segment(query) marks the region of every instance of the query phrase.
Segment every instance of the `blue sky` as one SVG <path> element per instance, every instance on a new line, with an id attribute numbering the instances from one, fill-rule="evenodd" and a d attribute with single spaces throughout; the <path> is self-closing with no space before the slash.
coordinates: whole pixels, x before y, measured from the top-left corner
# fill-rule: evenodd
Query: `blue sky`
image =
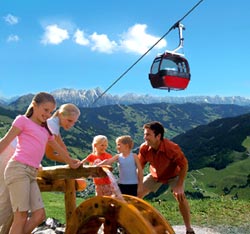
<path id="1" fill-rule="evenodd" d="M 5 98 L 43 91 L 50 92 L 61 88 L 88 89 L 99 87 L 104 91 L 111 85 L 133 64 L 160 38 L 169 30 L 171 26 L 186 14 L 199 0 L 156 0 L 152 1 L 138 0 L 134 1 L 100 0 L 85 1 L 79 0 L 62 1 L 41 0 L 37 1 L 23 0 L 0 0 L 0 96 Z M 175 49 L 178 44 L 178 30 L 173 30 L 162 40 L 124 76 L 108 90 L 108 93 L 115 94 L 135 93 L 159 96 L 187 96 L 200 95 L 239 96 L 250 97 L 250 76 L 248 70 L 250 66 L 250 46 L 249 42 L 250 34 L 250 2 L 246 0 L 229 0 L 225 1 L 211 0 L 204 0 L 197 8 L 181 22 L 187 29 L 183 32 L 184 40 L 184 53 L 189 62 L 191 70 L 191 80 L 187 89 L 183 91 L 167 91 L 152 88 L 148 79 L 150 67 L 156 55 L 165 51 Z"/>

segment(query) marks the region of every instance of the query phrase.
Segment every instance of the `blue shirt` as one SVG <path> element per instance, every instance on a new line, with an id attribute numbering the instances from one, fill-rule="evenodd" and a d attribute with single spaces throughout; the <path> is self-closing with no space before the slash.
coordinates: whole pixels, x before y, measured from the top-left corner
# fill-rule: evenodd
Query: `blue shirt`
<path id="1" fill-rule="evenodd" d="M 134 158 L 134 154 L 131 152 L 128 157 L 124 157 L 122 153 L 120 153 L 118 159 L 119 177 L 119 183 L 122 184 L 138 184 L 137 167 Z"/>

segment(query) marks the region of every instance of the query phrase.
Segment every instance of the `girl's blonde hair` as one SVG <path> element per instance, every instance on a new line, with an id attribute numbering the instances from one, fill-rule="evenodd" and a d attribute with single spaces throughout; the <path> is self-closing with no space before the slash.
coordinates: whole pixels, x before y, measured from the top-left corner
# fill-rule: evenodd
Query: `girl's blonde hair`
<path id="1" fill-rule="evenodd" d="M 80 112 L 79 108 L 75 105 L 71 103 L 68 103 L 61 105 L 57 111 L 53 114 L 53 117 L 58 116 L 60 114 L 62 114 L 64 116 L 75 116 L 79 117 L 81 113 Z"/>
<path id="2" fill-rule="evenodd" d="M 103 142 L 107 142 L 108 144 L 108 140 L 106 136 L 102 135 L 98 135 L 94 137 L 92 143 L 92 150 L 93 154 L 96 154 L 97 153 L 95 148 L 95 144 L 99 144 Z"/>
<path id="3" fill-rule="evenodd" d="M 127 144 L 131 150 L 134 146 L 134 143 L 132 137 L 128 135 L 122 135 L 124 136 L 120 136 L 116 138 L 116 142 L 121 142 L 123 144 Z"/>

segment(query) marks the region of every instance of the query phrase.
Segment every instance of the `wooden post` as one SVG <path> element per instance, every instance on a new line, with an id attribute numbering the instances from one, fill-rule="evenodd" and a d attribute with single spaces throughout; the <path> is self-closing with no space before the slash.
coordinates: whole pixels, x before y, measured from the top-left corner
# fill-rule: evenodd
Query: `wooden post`
<path id="1" fill-rule="evenodd" d="M 73 179 L 66 179 L 65 182 L 66 187 L 65 192 L 65 204 L 66 218 L 66 222 L 67 224 L 69 220 L 74 211 L 75 211 L 76 207 L 76 195 L 75 184 L 75 180 Z"/>

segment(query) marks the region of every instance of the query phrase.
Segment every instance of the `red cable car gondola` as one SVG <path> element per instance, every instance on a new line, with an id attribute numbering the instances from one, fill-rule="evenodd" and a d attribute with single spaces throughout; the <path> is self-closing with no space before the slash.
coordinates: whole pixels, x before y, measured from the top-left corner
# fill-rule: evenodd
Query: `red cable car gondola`
<path id="1" fill-rule="evenodd" d="M 181 54 L 175 52 L 183 47 L 183 43 L 182 30 L 184 28 L 182 24 L 178 23 L 180 42 L 178 48 L 173 51 L 167 51 L 162 54 L 157 56 L 154 60 L 150 70 L 149 79 L 153 88 L 172 90 L 182 90 L 186 89 L 189 83 L 191 77 L 189 64 L 187 59 Z"/>

